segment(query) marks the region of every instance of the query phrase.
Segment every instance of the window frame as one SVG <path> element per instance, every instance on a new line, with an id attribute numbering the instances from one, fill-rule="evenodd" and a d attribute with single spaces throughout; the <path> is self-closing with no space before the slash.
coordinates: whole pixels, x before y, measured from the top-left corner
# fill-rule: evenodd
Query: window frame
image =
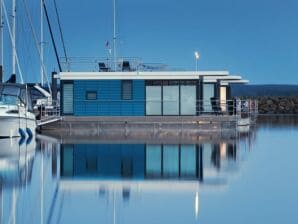
<path id="1" fill-rule="evenodd" d="M 87 90 L 85 94 L 85 100 L 89 101 L 93 101 L 98 99 L 98 96 L 96 95 L 98 95 L 97 92 L 98 91 L 92 90 Z M 95 98 L 88 98 L 89 93 L 90 94 L 95 94 Z"/>
<path id="2" fill-rule="evenodd" d="M 61 96 L 60 104 L 62 113 L 64 114 L 62 115 L 73 115 L 74 113 L 74 94 L 75 86 L 73 81 L 62 81 L 61 86 L 62 84 L 61 93 L 62 93 Z M 64 111 L 65 107 L 65 85 L 71 85 L 72 89 L 72 103 L 71 101 L 72 107 L 72 111 L 70 112 L 66 112 Z"/>
<path id="3" fill-rule="evenodd" d="M 121 80 L 121 100 L 130 101 L 128 100 L 133 100 L 133 80 Z M 125 96 L 124 91 L 124 85 L 127 83 L 131 84 L 130 85 L 130 97 L 123 97 Z"/>

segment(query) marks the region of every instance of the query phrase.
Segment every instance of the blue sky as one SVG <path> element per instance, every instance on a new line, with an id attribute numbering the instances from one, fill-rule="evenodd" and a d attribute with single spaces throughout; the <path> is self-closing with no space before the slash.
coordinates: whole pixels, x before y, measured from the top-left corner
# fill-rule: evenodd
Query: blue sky
<path id="1" fill-rule="evenodd" d="M 234 74 L 239 74 L 248 79 L 253 84 L 298 84 L 298 0 L 190 0 L 184 1 L 162 0 L 117 0 L 117 14 L 118 52 L 120 56 L 141 57 L 144 62 L 153 62 L 164 63 L 173 68 L 195 70 L 194 50 L 198 50 L 201 56 L 199 63 L 199 70 L 228 70 Z M 78 0 L 57 0 L 68 54 L 72 56 L 91 56 L 104 57 L 108 54 L 105 45 L 106 40 L 112 41 L 113 29 L 112 0 L 90 0 L 86 1 Z M 32 81 L 38 80 L 39 72 L 37 54 L 33 44 L 32 37 L 22 8 L 24 4 L 20 0 L 18 26 L 23 32 L 18 40 L 19 57 L 27 80 Z M 46 40 L 46 65 L 49 71 L 57 68 L 48 34 Z M 35 1 L 28 0 L 36 28 L 38 29 L 39 4 Z M 56 41 L 60 41 L 57 24 L 55 20 L 52 1 L 47 1 L 55 32 Z M 10 69 L 9 64 L 10 56 L 6 58 L 6 76 Z M 63 52 L 59 42 L 59 51 L 61 57 Z M 10 43 L 6 42 L 6 51 Z"/>

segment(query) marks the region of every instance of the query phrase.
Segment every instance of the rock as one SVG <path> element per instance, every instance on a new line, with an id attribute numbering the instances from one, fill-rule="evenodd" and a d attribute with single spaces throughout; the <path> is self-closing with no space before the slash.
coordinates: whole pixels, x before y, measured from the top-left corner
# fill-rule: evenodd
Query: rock
<path id="1" fill-rule="evenodd" d="M 267 105 L 272 105 L 273 103 L 274 102 L 270 99 L 266 101 Z"/>
<path id="2" fill-rule="evenodd" d="M 298 96 L 296 97 L 259 97 L 257 98 L 258 102 L 259 112 L 261 114 L 298 114 Z"/>

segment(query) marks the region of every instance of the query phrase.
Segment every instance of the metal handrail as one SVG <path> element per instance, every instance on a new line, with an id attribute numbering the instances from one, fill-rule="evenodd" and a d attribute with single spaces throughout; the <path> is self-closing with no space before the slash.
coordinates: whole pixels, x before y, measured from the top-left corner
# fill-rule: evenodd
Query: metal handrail
<path id="1" fill-rule="evenodd" d="M 254 120 L 258 114 L 258 101 L 251 99 L 244 100 L 236 99 L 231 100 L 196 100 L 195 103 L 196 107 L 192 114 L 188 114 L 193 116 L 205 114 L 220 115 L 227 115 L 236 116 L 240 118 L 252 117 Z M 139 107 L 140 104 L 145 105 L 152 103 L 159 103 L 161 108 L 165 103 L 172 103 L 176 106 L 181 109 L 182 106 L 179 100 L 120 100 L 101 99 L 99 100 L 74 100 L 75 103 L 82 103 L 83 105 L 92 104 L 97 104 L 97 109 L 99 112 L 99 108 L 103 105 L 100 103 L 109 104 L 119 104 L 120 106 L 130 104 L 134 111 L 134 107 Z M 185 114 L 176 114 L 182 116 Z M 153 115 L 158 115 L 157 113 Z"/>
<path id="2" fill-rule="evenodd" d="M 44 103 L 40 105 L 39 105 L 40 121 L 47 120 L 53 118 L 55 118 L 60 117 L 61 113 L 60 108 L 60 103 L 57 101 L 51 100 L 52 104 Z"/>
<path id="3" fill-rule="evenodd" d="M 165 71 L 167 67 L 167 65 L 162 63 L 143 63 L 142 59 L 138 57 L 120 57 L 116 59 L 116 62 L 113 58 L 109 57 L 71 57 L 65 58 L 61 57 L 61 63 L 64 70 L 69 71 L 74 71 L 79 70 L 90 71 L 94 72 L 95 71 L 100 71 L 99 63 L 104 63 L 105 67 L 104 68 L 105 71 L 121 71 L 124 70 L 122 66 L 125 61 L 129 62 L 130 67 L 129 71 Z M 115 70 L 114 65 L 115 63 L 116 65 L 116 70 Z"/>

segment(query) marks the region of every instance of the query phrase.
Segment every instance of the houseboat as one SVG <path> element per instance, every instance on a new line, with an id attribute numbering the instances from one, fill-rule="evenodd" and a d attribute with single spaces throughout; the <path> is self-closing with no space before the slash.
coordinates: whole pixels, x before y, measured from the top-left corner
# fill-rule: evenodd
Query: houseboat
<path id="1" fill-rule="evenodd" d="M 248 81 L 237 75 L 230 75 L 228 71 L 146 71 L 139 69 L 124 69 L 115 71 L 103 70 L 101 66 L 97 72 L 62 72 L 57 75 L 61 83 L 61 114 L 65 116 L 170 116 L 195 116 L 203 114 L 233 114 L 230 93 L 230 84 L 237 83 L 247 83 Z"/>
<path id="2" fill-rule="evenodd" d="M 197 124 L 206 125 L 200 129 L 208 130 L 206 123 L 212 128 L 218 130 L 235 128 L 237 115 L 237 102 L 231 98 L 231 84 L 245 84 L 249 82 L 238 75 L 233 75 L 226 71 L 181 71 L 157 70 L 152 67 L 141 65 L 133 66 L 127 61 L 123 61 L 120 66 L 113 70 L 104 63 L 98 63 L 96 70 L 85 72 L 70 69 L 68 72 L 61 72 L 54 77 L 60 80 L 61 99 L 60 102 L 62 122 L 59 126 L 62 132 L 68 132 L 72 135 L 76 135 L 99 136 L 104 122 L 122 122 L 126 124 L 134 124 L 138 123 L 138 128 L 145 123 L 150 124 L 175 124 L 183 122 L 189 124 L 189 127 L 185 126 L 188 130 L 193 127 L 197 128 Z M 75 129 L 80 130 L 75 134 Z M 56 126 L 51 129 L 55 131 Z M 108 124 L 108 128 L 112 127 Z"/>

